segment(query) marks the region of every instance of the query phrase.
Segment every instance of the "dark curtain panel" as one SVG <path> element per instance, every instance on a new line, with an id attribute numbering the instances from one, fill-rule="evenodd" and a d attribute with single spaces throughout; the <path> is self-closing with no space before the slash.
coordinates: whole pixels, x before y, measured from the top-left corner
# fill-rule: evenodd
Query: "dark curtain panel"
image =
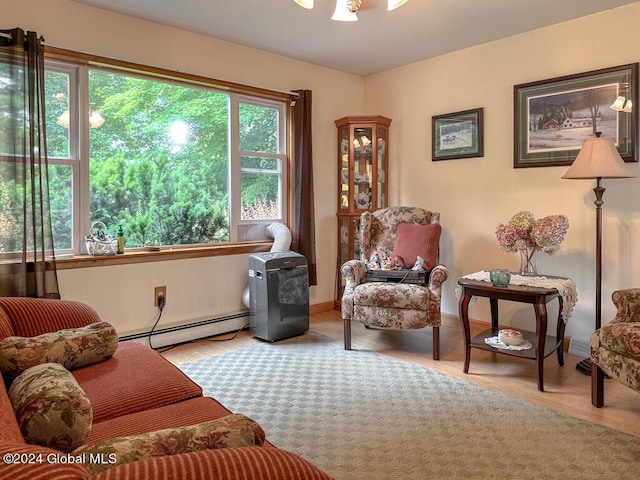
<path id="1" fill-rule="evenodd" d="M 25 33 L 22 29 L 0 30 L 0 296 L 25 296 L 55 298 L 60 298 L 55 265 L 49 201 L 48 168 L 45 127 L 44 52 L 43 40 L 34 32 Z"/>
<path id="2" fill-rule="evenodd" d="M 292 108 L 293 144 L 294 151 L 293 156 L 295 181 L 294 200 L 294 217 L 293 234 L 297 242 L 297 252 L 304 255 L 308 261 L 309 285 L 317 285 L 315 233 L 312 141 L 312 92 L 308 90 L 294 90 L 296 96 Z"/>

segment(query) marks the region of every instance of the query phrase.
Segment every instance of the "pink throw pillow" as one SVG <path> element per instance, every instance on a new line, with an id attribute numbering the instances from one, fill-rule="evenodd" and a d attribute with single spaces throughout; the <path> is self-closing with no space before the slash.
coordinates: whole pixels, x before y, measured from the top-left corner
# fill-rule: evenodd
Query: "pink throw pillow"
<path id="1" fill-rule="evenodd" d="M 424 225 L 400 223 L 397 228 L 397 235 L 393 255 L 401 256 L 404 261 L 405 268 L 412 268 L 415 263 L 418 255 L 425 260 L 425 269 L 430 270 L 434 268 L 438 259 L 439 243 L 441 232 L 441 226 L 438 224 L 432 224 Z"/>

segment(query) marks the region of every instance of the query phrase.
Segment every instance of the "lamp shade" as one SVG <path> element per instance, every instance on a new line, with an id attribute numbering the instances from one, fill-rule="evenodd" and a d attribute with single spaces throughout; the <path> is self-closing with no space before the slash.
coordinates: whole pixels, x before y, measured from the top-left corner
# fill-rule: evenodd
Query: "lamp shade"
<path id="1" fill-rule="evenodd" d="M 588 138 L 584 143 L 578 155 L 571 166 L 562 177 L 564 179 L 584 179 L 607 178 L 628 178 L 636 176 L 627 170 L 625 165 L 614 143 L 612 138 L 604 137 Z"/>

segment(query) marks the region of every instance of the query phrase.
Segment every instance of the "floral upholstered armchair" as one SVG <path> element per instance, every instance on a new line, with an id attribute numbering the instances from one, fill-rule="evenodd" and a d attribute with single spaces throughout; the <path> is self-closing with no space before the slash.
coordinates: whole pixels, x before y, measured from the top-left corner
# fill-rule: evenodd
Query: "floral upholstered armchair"
<path id="1" fill-rule="evenodd" d="M 590 339 L 590 354 L 592 362 L 591 380 L 592 384 L 592 404 L 598 408 L 604 406 L 604 378 L 605 374 L 640 393 L 640 289 L 626 289 L 615 291 L 612 295 L 612 299 L 617 308 L 617 314 L 610 322 L 593 333 Z"/>
<path id="2" fill-rule="evenodd" d="M 390 207 L 362 214 L 360 226 L 361 260 L 348 260 L 341 266 L 341 272 L 346 281 L 341 307 L 344 329 L 345 350 L 351 350 L 351 321 L 363 322 L 366 328 L 419 329 L 431 326 L 433 330 L 433 359 L 439 360 L 439 327 L 441 323 L 441 286 L 448 276 L 447 267 L 438 264 L 440 232 L 439 213 L 415 207 Z M 412 268 L 418 256 L 422 258 L 427 275 L 426 285 L 375 281 L 367 282 L 367 271 L 370 266 L 374 268 L 378 259 L 400 261 L 405 268 Z"/>

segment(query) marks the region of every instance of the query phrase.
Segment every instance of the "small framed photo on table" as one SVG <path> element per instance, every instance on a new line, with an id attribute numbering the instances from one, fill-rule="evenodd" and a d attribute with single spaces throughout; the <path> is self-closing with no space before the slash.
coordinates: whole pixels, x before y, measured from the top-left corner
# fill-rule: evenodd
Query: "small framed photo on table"
<path id="1" fill-rule="evenodd" d="M 478 157 L 483 157 L 483 107 L 469 110 L 436 116 L 432 116 L 432 161 Z"/>
<path id="2" fill-rule="evenodd" d="M 586 139 L 595 137 L 596 132 L 601 132 L 603 137 L 612 137 L 624 162 L 637 162 L 637 144 L 638 131 L 636 123 L 637 113 L 633 111 L 636 107 L 638 75 L 638 64 L 634 63 L 518 85 L 514 86 L 514 168 L 549 166 L 570 166 L 576 157 Z"/>

